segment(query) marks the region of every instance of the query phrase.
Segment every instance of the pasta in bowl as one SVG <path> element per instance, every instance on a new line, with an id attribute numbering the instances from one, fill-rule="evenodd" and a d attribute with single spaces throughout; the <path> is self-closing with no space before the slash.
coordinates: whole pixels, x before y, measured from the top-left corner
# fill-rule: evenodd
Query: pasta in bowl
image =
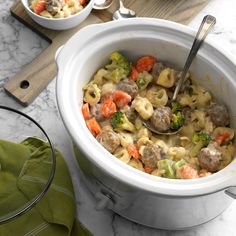
<path id="1" fill-rule="evenodd" d="M 209 91 L 197 83 L 189 73 L 175 102 L 170 102 L 177 82 L 181 72 L 167 65 L 151 55 L 143 56 L 133 63 L 118 51 L 110 54 L 110 63 L 99 69 L 94 75 L 88 84 L 83 87 L 84 94 L 83 99 L 82 111 L 87 127 L 101 145 L 117 158 L 129 165 L 139 170 L 156 176 L 174 179 L 194 179 L 208 176 L 222 169 L 232 161 L 235 151 L 234 144 L 234 129 L 230 128 L 229 112 L 226 107 L 215 100 Z M 155 134 L 143 126 L 141 119 L 149 120 L 158 131 L 176 130 L 182 127 L 181 131 L 177 134 L 169 137 Z"/>
<path id="2" fill-rule="evenodd" d="M 40 25 L 46 28 L 56 30 L 66 30 L 74 27 L 78 25 L 84 21 L 90 13 L 92 9 L 95 0 L 21 0 L 22 3 L 28 15 L 36 22 Z"/>
<path id="3" fill-rule="evenodd" d="M 65 18 L 75 14 L 79 12 L 86 6 L 88 1 L 84 0 L 29 0 L 29 6 L 32 11 L 37 14 L 44 17 L 49 18 Z"/>

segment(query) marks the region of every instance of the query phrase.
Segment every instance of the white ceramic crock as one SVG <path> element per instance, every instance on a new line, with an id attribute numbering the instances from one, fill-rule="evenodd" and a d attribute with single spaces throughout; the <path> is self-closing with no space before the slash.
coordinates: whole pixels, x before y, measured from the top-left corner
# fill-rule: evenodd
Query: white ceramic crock
<path id="1" fill-rule="evenodd" d="M 66 18 L 47 18 L 39 15 L 33 12 L 29 7 L 29 0 L 21 0 L 22 3 L 28 15 L 36 22 L 43 27 L 55 30 L 66 30 L 74 27 L 78 25 L 84 21 L 90 13 L 92 10 L 94 3 L 95 0 L 90 0 L 90 1 L 86 7 L 78 13 L 75 14 Z"/>
<path id="2" fill-rule="evenodd" d="M 176 67 L 182 67 L 192 44 L 196 32 L 188 27 L 175 23 L 163 20 L 144 18 L 137 18 L 89 26 L 81 30 L 67 42 L 57 56 L 58 73 L 57 80 L 57 100 L 61 116 L 76 145 L 76 155 L 84 174 L 84 178 L 90 189 L 98 199 L 98 208 L 108 207 L 121 215 L 141 224 L 164 229 L 182 229 L 201 224 L 214 218 L 226 209 L 232 200 L 228 195 L 234 197 L 233 188 L 236 184 L 236 160 L 219 172 L 211 176 L 205 178 L 189 180 L 175 180 L 156 177 L 139 171 L 118 160 L 101 146 L 88 131 L 81 113 L 82 97 L 82 88 L 91 78 L 98 68 L 106 64 L 108 55 L 113 51 L 119 50 L 132 59 L 145 55 L 154 55 L 158 60 L 171 62 Z M 218 101 L 227 105 L 231 115 L 231 125 L 236 128 L 236 108 L 235 104 L 236 96 L 236 82 L 234 78 L 236 73 L 236 64 L 231 56 L 224 52 L 221 47 L 216 45 L 208 36 L 193 63 L 190 70 L 194 77 L 199 79 L 199 83 L 208 89 Z"/>

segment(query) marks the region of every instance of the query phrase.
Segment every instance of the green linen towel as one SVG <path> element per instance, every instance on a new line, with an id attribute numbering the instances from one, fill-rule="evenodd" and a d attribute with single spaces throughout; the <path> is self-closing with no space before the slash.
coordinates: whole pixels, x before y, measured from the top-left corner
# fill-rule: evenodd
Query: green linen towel
<path id="1" fill-rule="evenodd" d="M 91 236 L 91 233 L 85 229 L 75 217 L 76 209 L 72 183 L 68 169 L 59 151 L 55 149 L 57 163 L 55 176 L 49 190 L 36 206 L 21 216 L 7 223 L 0 225 L 0 236 L 75 236 Z M 20 207 L 27 202 L 27 199 L 31 200 L 38 194 L 45 184 L 49 173 L 51 169 L 51 153 L 49 145 L 45 142 L 37 138 L 29 137 L 20 144 L 0 140 L 0 216 L 7 212 L 12 211 Z"/>

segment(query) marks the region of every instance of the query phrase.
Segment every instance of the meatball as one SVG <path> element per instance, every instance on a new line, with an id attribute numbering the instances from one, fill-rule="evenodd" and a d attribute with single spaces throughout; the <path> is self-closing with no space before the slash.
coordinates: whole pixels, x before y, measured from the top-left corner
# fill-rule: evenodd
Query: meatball
<path id="1" fill-rule="evenodd" d="M 206 148 L 201 149 L 201 150 L 198 156 L 199 164 L 201 167 L 202 168 L 207 170 L 211 172 L 214 172 L 218 170 L 220 166 L 222 158 L 222 153 L 215 148 L 214 145 L 210 145 Z"/>
<path id="2" fill-rule="evenodd" d="M 131 96 L 133 98 L 137 95 L 138 91 L 138 87 L 136 83 L 132 80 L 127 78 L 125 79 L 124 79 L 117 84 L 117 89 L 120 90 L 124 91 L 125 92 Z"/>
<path id="3" fill-rule="evenodd" d="M 100 111 L 101 109 L 101 104 L 97 103 L 99 104 L 93 105 L 90 106 L 90 110 L 91 116 L 94 116 L 95 117 L 97 121 L 104 121 L 105 118 L 103 117 Z"/>
<path id="4" fill-rule="evenodd" d="M 171 123 L 171 119 L 172 113 L 170 108 L 169 107 L 161 106 L 154 110 L 153 116 L 152 114 L 151 119 L 151 121 L 154 127 L 160 132 L 164 132 L 170 129 Z"/>
<path id="5" fill-rule="evenodd" d="M 111 153 L 112 153 L 118 148 L 120 144 L 120 140 L 118 134 L 116 134 L 113 130 L 105 129 L 107 130 L 103 130 L 97 137 L 98 142 L 102 145 Z"/>
<path id="6" fill-rule="evenodd" d="M 144 148 L 143 153 L 141 159 L 145 166 L 154 168 L 155 167 L 157 166 L 157 161 L 161 159 L 162 151 L 162 149 L 157 145 L 153 144 L 149 144 Z"/>
<path id="7" fill-rule="evenodd" d="M 210 106 L 208 111 L 207 112 L 215 126 L 218 126 L 223 127 L 229 125 L 229 114 L 227 108 L 223 105 L 214 104 Z"/>
<path id="8" fill-rule="evenodd" d="M 46 0 L 46 10 L 53 15 L 55 15 L 61 10 L 65 3 L 64 0 Z"/>

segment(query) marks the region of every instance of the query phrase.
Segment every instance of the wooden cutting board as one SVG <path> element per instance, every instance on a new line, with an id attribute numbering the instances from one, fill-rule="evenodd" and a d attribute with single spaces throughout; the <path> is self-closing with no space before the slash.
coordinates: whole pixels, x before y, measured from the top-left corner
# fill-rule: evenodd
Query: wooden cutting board
<path id="1" fill-rule="evenodd" d="M 32 21 L 25 11 L 20 1 L 17 1 L 10 9 L 12 15 L 17 19 L 49 42 L 50 42 L 50 46 L 44 50 L 41 54 L 30 63 L 23 68 L 13 77 L 8 80 L 4 85 L 5 91 L 18 100 L 22 105 L 26 106 L 30 104 L 40 93 L 56 75 L 56 66 L 54 60 L 55 53 L 59 47 L 65 43 L 71 36 L 84 26 L 95 23 L 100 23 L 112 20 L 112 14 L 119 6 L 118 0 L 115 0 L 111 7 L 107 10 L 100 11 L 94 10 L 92 12 L 86 20 L 80 25 L 74 29 L 63 31 L 55 31 L 46 29 L 40 26 L 36 23 Z M 139 17 L 150 17 L 166 19 L 185 24 L 186 24 L 211 0 L 133 0 L 124 0 L 124 4 L 135 11 Z"/>

